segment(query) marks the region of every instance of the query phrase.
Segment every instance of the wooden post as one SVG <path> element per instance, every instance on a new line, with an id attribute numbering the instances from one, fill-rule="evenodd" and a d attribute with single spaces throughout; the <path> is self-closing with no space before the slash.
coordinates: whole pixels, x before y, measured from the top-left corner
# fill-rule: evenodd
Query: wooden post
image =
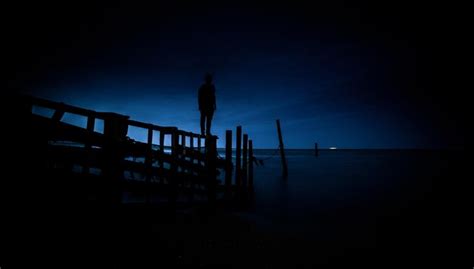
<path id="1" fill-rule="evenodd" d="M 87 130 L 90 135 L 90 139 L 92 136 L 94 131 L 95 125 L 95 117 L 91 116 L 88 116 L 87 121 Z M 88 164 L 83 167 L 83 173 L 85 174 L 89 173 L 90 167 L 90 165 Z M 86 143 L 85 147 L 87 151 L 90 151 L 92 147 L 92 145 L 89 141 L 88 143 Z"/>
<path id="2" fill-rule="evenodd" d="M 172 138 L 171 145 L 171 154 L 173 158 L 173 160 L 176 160 L 178 158 L 179 152 L 179 135 L 178 131 L 174 131 L 173 130 L 171 140 Z M 177 171 L 177 163 L 175 162 L 174 161 L 172 166 L 171 164 L 172 169 L 171 170 Z"/>
<path id="3" fill-rule="evenodd" d="M 188 200 L 191 204 L 194 199 L 195 186 L 195 182 L 192 178 L 194 175 L 194 170 L 193 166 L 195 162 L 195 155 L 194 142 L 195 134 L 191 133 L 189 135 L 190 140 L 189 153 L 188 155 L 190 159 L 191 165 L 189 170 L 188 171 L 190 175 L 190 179 L 188 193 Z"/>
<path id="4" fill-rule="evenodd" d="M 201 144 L 201 138 L 202 140 L 201 136 L 198 136 L 198 145 L 197 145 L 199 153 L 202 153 L 201 150 L 202 149 Z"/>
<path id="5" fill-rule="evenodd" d="M 124 140 L 127 134 L 128 128 L 128 124 L 127 122 L 129 117 L 127 116 L 114 113 L 102 113 L 104 117 L 104 135 L 111 138 L 116 141 L 119 140 Z"/>
<path id="6" fill-rule="evenodd" d="M 226 158 L 225 177 L 225 181 L 226 191 L 229 192 L 231 188 L 232 182 L 232 130 L 226 130 L 226 152 L 225 154 Z"/>
<path id="7" fill-rule="evenodd" d="M 284 178 L 287 178 L 288 174 L 288 171 L 287 164 L 285 156 L 284 147 L 281 130 L 280 125 L 280 121 L 277 119 L 276 121 L 279 140 L 279 145 L 281 157 L 282 167 L 282 174 Z"/>
<path id="8" fill-rule="evenodd" d="M 217 155 L 216 140 L 216 136 L 208 135 L 206 139 L 206 146 L 207 150 L 206 159 L 206 165 L 208 172 L 208 199 L 211 204 L 215 202 L 216 198 L 217 178 L 216 180 L 217 172 Z"/>
<path id="9" fill-rule="evenodd" d="M 251 140 L 249 140 L 249 155 L 248 172 L 248 185 L 250 190 L 254 189 L 253 188 L 253 157 L 253 141 Z"/>
<path id="10" fill-rule="evenodd" d="M 147 149 L 145 157 L 145 184 L 147 185 L 150 183 L 152 175 L 153 151 L 152 147 L 153 139 L 153 130 L 150 126 L 148 129 L 147 145 Z M 150 194 L 147 186 L 145 190 L 145 200 L 146 204 L 150 204 Z"/>
<path id="11" fill-rule="evenodd" d="M 191 148 L 190 153 L 191 153 L 190 157 L 191 163 L 195 164 L 194 163 L 194 157 L 195 153 L 194 148 L 194 136 L 192 135 L 190 135 L 190 150 Z"/>
<path id="12" fill-rule="evenodd" d="M 160 130 L 159 133 L 159 149 L 160 155 L 163 155 L 165 151 L 165 137 L 166 133 L 162 130 Z M 163 162 L 162 159 L 164 158 L 160 158 L 159 160 L 159 164 L 161 168 L 163 166 Z"/>
<path id="13" fill-rule="evenodd" d="M 183 131 L 181 134 L 181 152 L 180 150 L 181 158 L 182 160 L 186 160 L 186 133 Z M 183 165 L 183 167 L 181 167 L 181 171 L 184 172 L 186 171 L 186 169 Z"/>
<path id="14" fill-rule="evenodd" d="M 95 124 L 95 117 L 93 116 L 88 116 L 87 123 L 87 130 L 90 132 L 94 132 Z"/>
<path id="15" fill-rule="evenodd" d="M 318 156 L 319 155 L 318 144 L 319 143 L 315 143 L 315 156 Z"/>
<path id="16" fill-rule="evenodd" d="M 150 182 L 151 178 L 152 167 L 153 149 L 152 151 L 153 134 L 153 130 L 152 128 L 148 128 L 147 147 L 147 149 L 145 161 L 146 181 L 147 183 Z"/>
<path id="17" fill-rule="evenodd" d="M 242 186 L 245 188 L 247 185 L 247 176 L 248 158 L 247 152 L 248 146 L 248 136 L 249 135 L 245 134 L 243 136 L 243 149 L 242 153 L 243 157 L 242 162 Z"/>
<path id="18" fill-rule="evenodd" d="M 160 134 L 159 143 L 160 147 L 160 151 L 163 155 L 164 152 L 164 150 L 165 144 L 164 146 L 165 140 L 165 134 L 161 129 Z"/>
<path id="19" fill-rule="evenodd" d="M 122 146 L 124 141 L 125 141 L 128 129 L 128 116 L 126 116 L 114 113 L 103 113 L 104 117 L 104 134 L 106 141 L 104 144 L 104 159 L 103 173 L 106 183 L 106 191 L 110 196 L 106 198 L 107 202 L 120 203 L 121 197 L 120 181 L 123 177 L 123 168 L 122 163 L 124 159 L 124 154 Z"/>
<path id="20" fill-rule="evenodd" d="M 236 181 L 236 187 L 239 188 L 240 188 L 241 184 L 241 150 L 242 128 L 241 126 L 237 126 L 236 135 L 236 175 L 235 173 Z"/>
<path id="21" fill-rule="evenodd" d="M 165 134 L 162 129 L 158 132 L 160 133 L 159 140 L 159 150 L 160 156 L 158 160 L 159 162 L 160 175 L 159 177 L 160 183 L 164 184 L 163 174 L 164 176 L 164 161 L 163 163 L 164 148 Z"/>
<path id="22" fill-rule="evenodd" d="M 65 112 L 61 107 L 57 109 L 56 110 L 53 115 L 52 118 L 52 119 L 54 122 L 58 122 L 61 121 L 61 120 L 65 113 Z"/>
<path id="23" fill-rule="evenodd" d="M 178 158 L 179 152 L 179 135 L 178 131 L 173 131 L 171 135 L 172 135 L 171 140 L 172 138 L 171 145 L 171 154 L 173 158 L 171 159 L 175 160 Z M 172 167 L 171 170 L 175 172 L 177 171 L 177 163 L 175 162 L 173 162 L 171 166 Z"/>
<path id="24" fill-rule="evenodd" d="M 179 132 L 176 130 L 172 132 L 172 143 L 171 147 L 172 147 L 171 151 L 172 159 L 170 165 L 170 173 L 171 175 L 167 178 L 168 184 L 168 189 L 169 201 L 171 206 L 175 206 L 176 204 L 178 192 L 178 187 L 177 176 L 178 166 L 177 162 L 179 151 Z"/>
<path id="25" fill-rule="evenodd" d="M 184 132 L 182 132 L 181 137 L 181 150 L 182 158 L 185 159 L 186 143 L 186 133 Z"/>

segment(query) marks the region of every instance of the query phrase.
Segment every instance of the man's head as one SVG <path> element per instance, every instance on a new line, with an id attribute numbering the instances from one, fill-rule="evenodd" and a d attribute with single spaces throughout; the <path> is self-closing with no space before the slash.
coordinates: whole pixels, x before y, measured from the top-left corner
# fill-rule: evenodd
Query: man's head
<path id="1" fill-rule="evenodd" d="M 211 83 L 213 78 L 211 74 L 210 73 L 206 73 L 204 77 L 205 82 L 207 83 Z"/>

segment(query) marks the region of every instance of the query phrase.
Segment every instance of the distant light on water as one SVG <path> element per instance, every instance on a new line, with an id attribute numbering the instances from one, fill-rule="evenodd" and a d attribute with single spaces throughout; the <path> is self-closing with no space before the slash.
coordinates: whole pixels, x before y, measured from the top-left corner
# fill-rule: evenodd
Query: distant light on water
<path id="1" fill-rule="evenodd" d="M 335 147 L 329 147 L 330 150 L 334 150 L 338 148 Z"/>

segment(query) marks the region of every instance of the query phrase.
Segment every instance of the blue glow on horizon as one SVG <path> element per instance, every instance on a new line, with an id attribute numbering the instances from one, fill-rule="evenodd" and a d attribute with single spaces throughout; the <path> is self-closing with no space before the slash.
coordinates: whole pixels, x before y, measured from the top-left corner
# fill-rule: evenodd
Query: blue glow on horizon
<path id="1" fill-rule="evenodd" d="M 233 147 L 235 147 L 235 127 L 240 124 L 243 128 L 243 133 L 247 133 L 254 143 L 254 148 L 278 148 L 275 120 L 280 118 L 285 147 L 289 149 L 294 148 L 311 148 L 316 141 L 321 148 L 336 144 L 343 148 L 408 148 L 417 146 L 416 133 L 402 126 L 403 120 L 386 114 L 383 110 L 376 113 L 360 105 L 352 104 L 345 100 L 326 98 L 313 102 L 314 98 L 308 98 L 308 91 L 295 92 L 290 98 L 284 98 L 284 91 L 276 92 L 271 98 L 267 92 L 256 89 L 243 91 L 233 90 L 232 85 L 216 82 L 217 92 L 217 107 L 212 126 L 213 133 L 219 137 L 218 147 L 225 147 L 225 130 L 233 130 Z M 129 115 L 131 119 L 163 126 L 175 126 L 183 130 L 199 133 L 200 129 L 195 89 L 200 82 L 198 79 L 193 85 L 189 85 L 190 90 L 184 93 L 177 91 L 174 95 L 172 90 L 149 92 L 145 90 L 134 91 L 122 87 L 112 91 L 101 83 L 97 85 L 83 86 L 75 91 L 55 91 L 42 97 L 98 111 L 119 113 Z M 128 135 L 135 140 L 146 142 L 147 132 L 143 129 L 130 127 Z M 159 85 L 148 85 L 149 89 L 159 88 Z M 328 91 L 321 88 L 321 95 Z M 168 136 L 165 143 L 170 144 Z M 255 98 L 248 98 L 250 93 Z M 78 90 L 83 87 L 89 90 Z M 155 136 L 154 141 L 159 141 Z"/>

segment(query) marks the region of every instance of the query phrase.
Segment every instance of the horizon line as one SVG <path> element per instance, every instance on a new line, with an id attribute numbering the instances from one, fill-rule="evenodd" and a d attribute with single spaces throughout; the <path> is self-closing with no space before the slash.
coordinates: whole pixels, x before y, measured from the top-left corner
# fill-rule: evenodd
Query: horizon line
<path id="1" fill-rule="evenodd" d="M 351 150 L 464 150 L 464 148 L 456 147 L 445 147 L 443 148 L 333 148 L 335 149 L 327 148 L 319 148 L 318 150 L 330 151 Z M 314 151 L 316 149 L 312 148 L 285 148 L 285 150 L 310 150 Z M 254 148 L 254 150 L 276 150 L 279 148 Z M 225 147 L 219 147 L 216 149 L 225 149 Z M 233 150 L 237 149 L 233 147 L 232 150 Z"/>

